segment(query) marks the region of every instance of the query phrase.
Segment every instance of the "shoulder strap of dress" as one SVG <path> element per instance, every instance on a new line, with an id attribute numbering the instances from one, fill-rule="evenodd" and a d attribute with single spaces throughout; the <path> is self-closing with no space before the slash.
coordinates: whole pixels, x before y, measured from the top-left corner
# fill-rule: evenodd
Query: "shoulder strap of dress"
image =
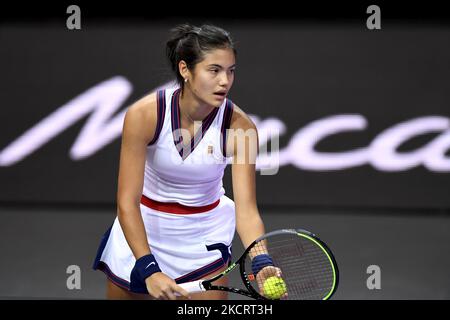
<path id="1" fill-rule="evenodd" d="M 221 130 L 221 134 L 222 140 L 221 147 L 223 156 L 226 157 L 227 133 L 227 129 L 229 129 L 230 128 L 231 120 L 233 112 L 233 104 L 231 100 L 227 99 L 224 112 L 223 114 L 223 118 Z"/>
<path id="2" fill-rule="evenodd" d="M 155 133 L 153 139 L 149 142 L 148 146 L 154 144 L 157 140 L 159 136 L 162 129 L 166 112 L 166 107 L 165 90 L 158 90 L 157 93 L 157 123 Z"/>

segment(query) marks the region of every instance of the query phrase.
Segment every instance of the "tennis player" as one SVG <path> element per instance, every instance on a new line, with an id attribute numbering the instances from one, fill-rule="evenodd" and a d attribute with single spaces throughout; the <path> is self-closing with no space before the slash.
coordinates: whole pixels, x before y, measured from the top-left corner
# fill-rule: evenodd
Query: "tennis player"
<path id="1" fill-rule="evenodd" d="M 176 299 L 176 294 L 186 299 L 227 299 L 227 292 L 211 291 L 190 295 L 176 284 L 213 276 L 225 270 L 230 263 L 232 241 L 236 229 L 244 246 L 249 246 L 252 241 L 266 232 L 257 207 L 255 192 L 255 165 L 258 148 L 257 128 L 244 111 L 227 98 L 235 77 L 236 59 L 236 50 L 230 34 L 217 26 L 205 25 L 197 27 L 184 23 L 171 30 L 171 35 L 166 44 L 166 53 L 177 80 L 177 85 L 156 91 L 135 102 L 126 112 L 123 129 L 118 182 L 117 205 L 117 218 L 103 237 L 93 267 L 107 274 L 107 299 Z M 232 163 L 232 181 L 234 201 L 226 196 L 222 181 L 223 174 L 227 163 Z M 270 257 L 262 254 L 257 260 L 257 272 L 272 265 Z M 217 284 L 227 286 L 227 278 L 223 277 Z"/>

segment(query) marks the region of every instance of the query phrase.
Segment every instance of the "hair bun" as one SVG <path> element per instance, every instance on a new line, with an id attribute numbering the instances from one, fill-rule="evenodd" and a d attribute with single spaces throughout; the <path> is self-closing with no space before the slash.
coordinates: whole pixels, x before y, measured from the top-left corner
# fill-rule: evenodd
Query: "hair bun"
<path id="1" fill-rule="evenodd" d="M 181 39 L 191 34 L 199 35 L 201 29 L 192 25 L 191 25 L 187 23 L 179 25 L 172 29 L 172 39 Z"/>

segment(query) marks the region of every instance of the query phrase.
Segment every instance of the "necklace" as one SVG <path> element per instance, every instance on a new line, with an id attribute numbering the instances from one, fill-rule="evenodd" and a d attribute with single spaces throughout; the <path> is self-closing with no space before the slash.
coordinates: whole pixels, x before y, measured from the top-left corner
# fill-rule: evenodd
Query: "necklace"
<path id="1" fill-rule="evenodd" d="M 202 122 L 201 120 L 193 120 L 187 111 L 182 113 L 183 114 L 185 114 L 189 120 L 195 124 L 195 123 L 199 121 Z M 178 106 L 181 113 L 180 98 L 181 97 L 178 97 Z"/>
<path id="2" fill-rule="evenodd" d="M 202 122 L 199 120 L 193 120 L 190 116 L 188 112 L 183 113 L 194 123 L 199 121 Z"/>
<path id="3" fill-rule="evenodd" d="M 185 114 L 191 121 L 195 123 L 196 121 L 197 120 L 193 120 L 189 115 L 187 111 Z"/>

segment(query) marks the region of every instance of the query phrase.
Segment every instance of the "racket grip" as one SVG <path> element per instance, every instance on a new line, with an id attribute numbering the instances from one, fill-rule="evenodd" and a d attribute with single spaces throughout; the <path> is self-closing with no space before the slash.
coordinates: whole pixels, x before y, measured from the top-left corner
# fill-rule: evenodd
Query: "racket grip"
<path id="1" fill-rule="evenodd" d="M 203 280 L 196 280 L 198 281 L 186 282 L 187 283 L 178 284 L 178 286 L 182 287 L 182 288 L 190 293 L 193 293 L 206 291 L 206 290 L 202 284 Z"/>

